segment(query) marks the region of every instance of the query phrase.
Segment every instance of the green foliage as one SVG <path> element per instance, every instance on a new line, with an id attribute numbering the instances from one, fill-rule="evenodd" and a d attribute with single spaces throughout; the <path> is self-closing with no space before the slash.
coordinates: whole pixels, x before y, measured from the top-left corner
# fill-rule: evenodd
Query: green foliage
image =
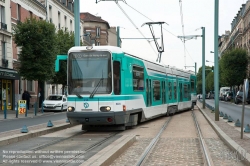
<path id="1" fill-rule="evenodd" d="M 197 74 L 197 93 L 202 93 L 202 67 L 200 67 Z M 207 81 L 207 76 L 212 72 L 211 69 L 211 67 L 209 66 L 205 66 L 205 91 L 207 92 L 212 90 L 214 89 L 209 89 L 212 87 L 208 87 L 207 85 L 208 83 L 207 84 L 208 79 Z"/>
<path id="2" fill-rule="evenodd" d="M 54 74 L 54 66 L 56 57 L 55 54 L 55 29 L 54 25 L 47 22 L 43 20 L 38 20 L 34 18 L 29 18 L 22 23 L 18 23 L 13 29 L 13 39 L 16 44 L 23 48 L 19 55 L 20 65 L 18 72 L 24 79 L 31 80 L 45 81 L 51 78 Z"/>
<path id="3" fill-rule="evenodd" d="M 206 92 L 213 91 L 214 91 L 214 74 L 211 70 L 211 72 L 209 72 L 206 78 L 206 85 L 205 83 L 206 87 Z"/>
<path id="4" fill-rule="evenodd" d="M 56 36 L 56 55 L 67 55 L 69 49 L 74 46 L 74 33 L 72 32 L 70 32 L 66 29 L 61 29 L 57 31 Z M 59 72 L 56 72 L 55 75 L 52 79 L 52 83 L 57 84 L 62 84 L 63 86 L 64 87 L 67 83 L 67 62 L 65 61 L 60 61 L 60 67 Z"/>
<path id="5" fill-rule="evenodd" d="M 237 85 L 243 84 L 244 80 L 245 79 L 247 74 L 248 58 L 247 51 L 243 49 L 237 48 L 223 54 L 223 55 L 220 61 L 221 69 L 221 74 L 220 72 L 221 78 L 221 80 L 220 80 L 224 86 L 229 86 L 229 87 Z"/>

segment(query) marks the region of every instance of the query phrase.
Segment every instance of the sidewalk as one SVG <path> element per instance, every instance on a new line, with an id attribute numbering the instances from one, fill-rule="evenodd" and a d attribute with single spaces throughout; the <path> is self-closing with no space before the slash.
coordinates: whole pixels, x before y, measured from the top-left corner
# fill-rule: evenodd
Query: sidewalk
<path id="1" fill-rule="evenodd" d="M 0 113 L 0 120 L 16 119 L 19 118 L 31 118 L 37 116 L 41 116 L 45 115 L 54 114 L 54 112 L 42 112 L 42 109 L 40 108 L 39 107 L 37 111 L 36 112 L 36 116 L 35 114 L 35 110 L 34 108 L 30 108 L 27 113 L 27 117 L 26 114 L 16 114 L 16 111 L 14 110 L 8 110 L 6 111 L 6 115 L 4 114 L 4 110 L 1 110 Z"/>
<path id="2" fill-rule="evenodd" d="M 233 152 L 239 156 L 239 158 L 244 159 L 247 164 L 250 165 L 250 133 L 245 133 L 244 131 L 243 138 L 242 140 L 241 137 L 241 127 L 235 127 L 235 121 L 229 123 L 227 119 L 223 119 L 223 117 L 220 117 L 219 121 L 215 121 L 215 113 L 212 113 L 211 110 L 206 107 L 204 110 L 202 107 L 202 103 L 200 103 L 197 99 L 197 105 L 200 110 L 219 136 L 233 151 Z"/>

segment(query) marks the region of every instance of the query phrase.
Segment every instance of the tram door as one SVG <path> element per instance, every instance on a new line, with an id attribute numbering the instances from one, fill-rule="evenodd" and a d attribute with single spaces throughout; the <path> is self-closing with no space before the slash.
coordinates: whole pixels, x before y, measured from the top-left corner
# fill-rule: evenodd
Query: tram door
<path id="1" fill-rule="evenodd" d="M 166 102 L 166 100 L 165 95 L 166 97 L 165 92 L 165 81 L 162 81 L 162 104 L 165 104 Z"/>
<path id="2" fill-rule="evenodd" d="M 181 83 L 179 83 L 180 95 L 180 102 L 184 101 L 183 100 L 183 92 L 182 87 L 183 89 L 183 84 Z"/>
<path id="3" fill-rule="evenodd" d="M 147 106 L 151 106 L 152 105 L 151 94 L 151 80 L 150 79 L 146 79 L 146 96 L 147 100 L 146 98 L 147 104 Z"/>

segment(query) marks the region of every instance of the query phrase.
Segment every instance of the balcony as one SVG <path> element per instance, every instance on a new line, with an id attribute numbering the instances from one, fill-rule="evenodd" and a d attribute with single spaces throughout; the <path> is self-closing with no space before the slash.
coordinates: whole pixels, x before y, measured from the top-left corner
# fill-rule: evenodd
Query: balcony
<path id="1" fill-rule="evenodd" d="M 3 30 L 7 30 L 7 24 L 1 22 L 1 29 Z"/>
<path id="2" fill-rule="evenodd" d="M 6 67 L 7 69 L 8 65 L 8 60 L 3 58 L 2 59 L 2 67 Z"/>

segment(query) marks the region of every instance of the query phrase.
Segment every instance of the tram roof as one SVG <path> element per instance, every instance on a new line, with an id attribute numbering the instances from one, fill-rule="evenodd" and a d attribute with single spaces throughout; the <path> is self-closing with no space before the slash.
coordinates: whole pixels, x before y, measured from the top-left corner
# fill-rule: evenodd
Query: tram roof
<path id="1" fill-rule="evenodd" d="M 82 50 L 89 50 L 87 49 L 88 47 L 93 49 L 90 50 L 103 50 L 110 51 L 114 53 L 124 53 L 121 48 L 113 46 L 75 46 L 71 48 L 70 48 L 68 52 L 72 52 Z"/>

